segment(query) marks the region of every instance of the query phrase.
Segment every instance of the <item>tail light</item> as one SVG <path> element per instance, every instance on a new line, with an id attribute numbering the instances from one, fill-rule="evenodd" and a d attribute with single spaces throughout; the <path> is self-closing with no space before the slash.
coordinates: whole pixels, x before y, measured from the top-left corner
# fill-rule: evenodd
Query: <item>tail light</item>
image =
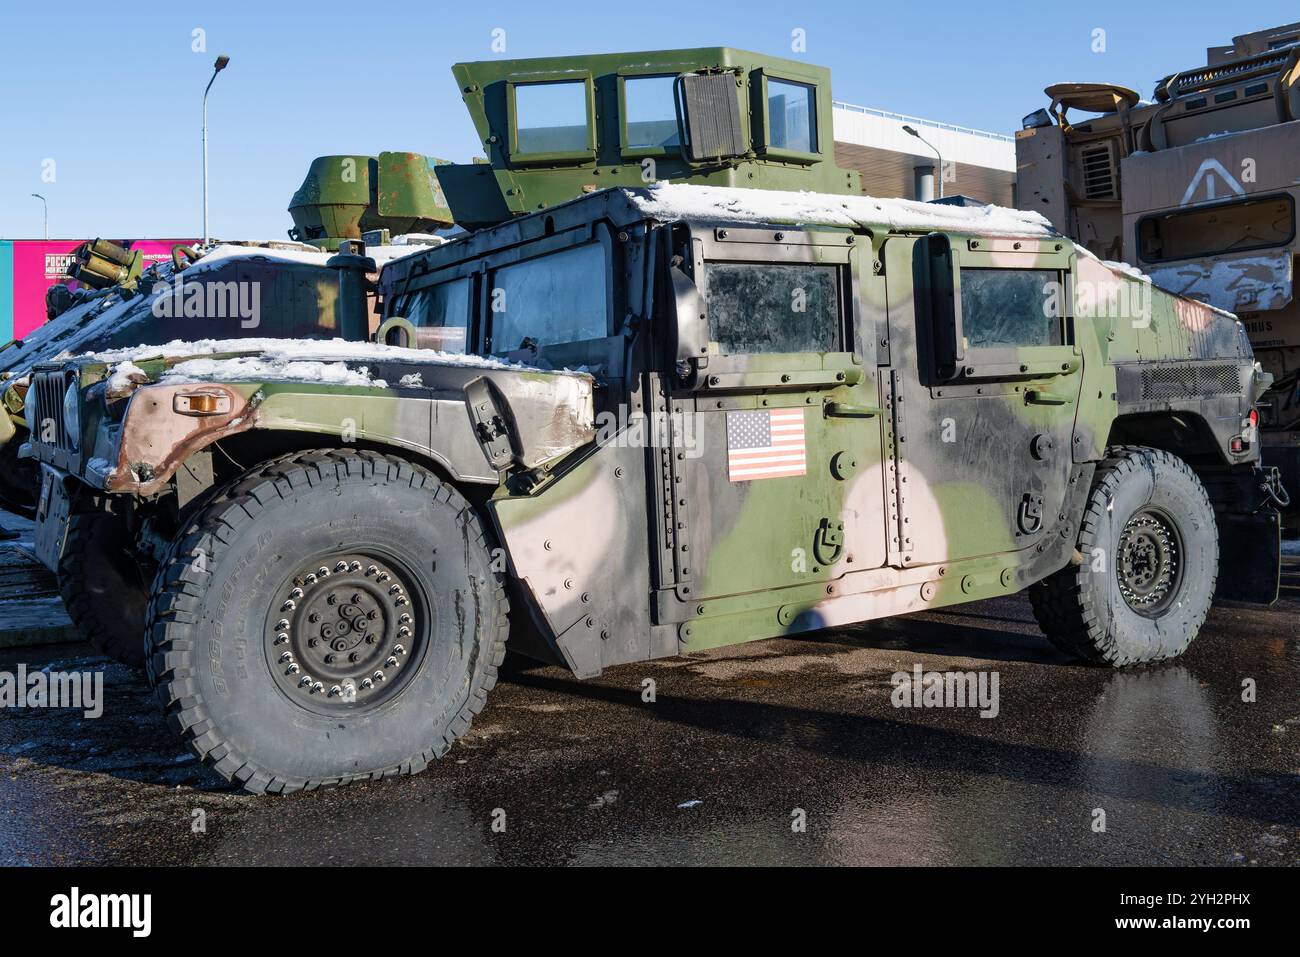
<path id="1" fill-rule="evenodd" d="M 1229 446 L 1231 453 L 1243 453 L 1251 447 L 1257 434 L 1259 415 L 1257 408 L 1252 408 L 1242 423 L 1243 432 L 1230 438 Z"/>

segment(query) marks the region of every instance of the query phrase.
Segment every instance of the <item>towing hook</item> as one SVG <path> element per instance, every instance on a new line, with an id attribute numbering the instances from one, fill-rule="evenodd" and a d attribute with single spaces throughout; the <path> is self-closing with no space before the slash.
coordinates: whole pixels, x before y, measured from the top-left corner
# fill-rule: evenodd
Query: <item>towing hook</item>
<path id="1" fill-rule="evenodd" d="M 1280 511 L 1284 511 L 1291 506 L 1291 498 L 1289 493 L 1281 482 L 1280 474 L 1275 467 L 1268 471 L 1260 485 L 1260 490 L 1265 493 L 1266 499 L 1253 511 L 1256 513 L 1271 504 Z"/>

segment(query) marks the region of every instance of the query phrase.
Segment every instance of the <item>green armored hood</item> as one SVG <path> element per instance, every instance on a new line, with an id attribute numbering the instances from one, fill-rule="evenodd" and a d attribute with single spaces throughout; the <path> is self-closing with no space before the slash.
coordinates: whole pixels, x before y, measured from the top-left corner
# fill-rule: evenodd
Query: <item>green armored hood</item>
<path id="1" fill-rule="evenodd" d="M 305 431 L 336 435 L 344 442 L 380 439 L 411 448 L 430 449 L 448 473 L 469 480 L 491 479 L 508 468 L 537 469 L 591 440 L 595 435 L 592 377 L 584 372 L 538 369 L 494 359 L 347 341 L 248 339 L 146 346 L 82 357 L 77 364 L 80 386 L 98 395 L 101 420 L 119 420 L 121 429 L 99 429 L 95 448 L 86 450 L 89 470 L 110 490 L 147 494 L 170 479 L 186 455 L 230 436 L 258 429 Z"/>

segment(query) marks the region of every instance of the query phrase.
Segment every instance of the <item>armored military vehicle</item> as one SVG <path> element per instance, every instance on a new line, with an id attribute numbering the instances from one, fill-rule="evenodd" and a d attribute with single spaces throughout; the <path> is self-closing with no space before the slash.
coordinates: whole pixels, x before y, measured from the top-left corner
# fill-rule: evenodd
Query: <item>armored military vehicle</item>
<path id="1" fill-rule="evenodd" d="M 390 263 L 381 273 L 381 343 L 254 343 L 109 353 L 38 368 L 25 407 L 42 481 L 36 546 L 54 568 L 86 515 L 106 516 L 151 574 L 143 639 L 150 679 L 172 725 L 207 764 L 253 792 L 281 792 L 417 771 L 446 751 L 484 705 L 507 645 L 591 677 L 607 667 L 1028 590 L 1048 641 L 1083 661 L 1116 666 L 1178 656 L 1196 635 L 1215 595 L 1271 600 L 1277 593 L 1277 540 L 1256 535 L 1250 518 L 1261 506 L 1258 444 L 1246 440 L 1256 397 L 1267 384 L 1237 319 L 1097 260 L 1028 213 L 810 193 L 667 184 L 598 191 Z"/>
<path id="2" fill-rule="evenodd" d="M 0 347 L 0 506 L 28 514 L 36 502 L 32 469 L 16 456 L 25 436 L 22 408 L 27 373 L 35 363 L 65 353 L 198 338 L 226 339 L 255 335 L 282 338 L 347 337 L 362 340 L 373 333 L 375 264 L 355 257 L 334 259 L 327 252 L 362 250 L 363 240 L 369 243 L 369 258 L 380 260 L 412 250 L 414 246 L 387 247 L 393 236 L 443 230 L 451 226 L 451 215 L 433 170 L 440 161 L 417 153 L 383 152 L 377 157 L 346 155 L 317 157 L 290 203 L 292 243 L 236 243 L 201 252 L 184 246 L 173 248 L 172 262 L 145 269 L 140 252 L 100 239 L 85 243 L 75 252 L 68 274 L 82 285 L 75 293 L 63 284 L 52 286 L 46 297 L 48 322 L 29 335 Z M 161 298 L 150 293 L 182 277 L 187 295 L 201 290 L 204 309 L 153 309 Z M 239 289 L 250 294 L 244 310 L 226 300 Z M 350 294 L 364 287 L 358 269 L 372 280 L 361 300 Z M 257 296 L 257 316 L 250 315 L 253 291 Z"/>
<path id="3" fill-rule="evenodd" d="M 1019 204 L 1046 216 L 1055 227 L 1105 259 L 1123 260 L 1142 269 L 1161 287 L 1236 313 L 1242 319 L 1259 360 L 1276 381 L 1260 404 L 1260 432 L 1243 440 L 1262 443 L 1264 463 L 1282 470 L 1281 502 L 1300 503 L 1300 302 L 1294 290 L 1295 258 L 1300 252 L 1294 209 L 1299 192 L 1292 158 L 1300 147 L 1300 22 L 1235 37 L 1230 45 L 1208 48 L 1205 64 L 1161 79 L 1150 102 L 1142 102 L 1134 91 L 1108 83 L 1066 83 L 1047 88 L 1052 105 L 1027 116 L 1017 138 Z M 1286 511 L 1288 523 L 1300 523 L 1294 504 Z"/>
<path id="4" fill-rule="evenodd" d="M 646 54 L 615 54 L 573 58 L 456 64 L 454 71 L 472 118 L 483 135 L 487 161 L 459 167 L 412 153 L 319 157 L 290 203 L 291 238 L 327 251 L 364 239 L 371 254 L 395 232 L 431 230 L 446 233 L 451 223 L 450 196 L 460 225 L 474 229 L 565 201 L 607 185 L 686 177 L 695 181 L 860 192 L 858 176 L 833 165 L 829 72 L 823 68 L 726 48 L 706 48 Z M 35 360 L 66 352 L 192 337 L 223 339 L 246 332 L 207 324 L 196 334 L 189 318 L 178 314 L 183 330 L 156 321 L 149 296 L 135 298 L 138 273 L 122 266 L 124 255 L 107 257 L 100 274 L 117 276 L 114 287 L 100 291 L 0 359 L 0 375 L 9 375 L 0 424 L 0 479 L 10 508 L 34 508 L 36 487 L 29 461 L 16 458 L 26 432 L 22 411 L 27 379 L 21 375 Z M 132 602 L 128 613 L 100 600 L 104 595 L 137 595 L 141 589 L 123 586 L 153 569 L 104 558 L 119 557 L 128 539 L 98 510 L 73 523 L 60 586 L 75 622 L 99 649 L 121 658 L 138 659 L 143 601 Z M 268 298 L 268 322 L 257 335 L 281 337 L 336 335 L 360 341 L 375 328 L 366 325 L 354 292 L 358 283 L 358 259 L 339 259 L 337 275 L 309 257 L 291 268 L 269 264 L 263 278 L 225 275 L 210 257 L 201 270 L 190 267 L 190 288 L 199 271 L 207 288 L 221 291 L 231 278 L 292 288 Z M 334 321 L 335 302 L 349 302 L 348 321 Z M 150 275 L 143 284 L 146 294 L 159 277 Z M 385 338 L 406 334 L 398 327 Z"/>

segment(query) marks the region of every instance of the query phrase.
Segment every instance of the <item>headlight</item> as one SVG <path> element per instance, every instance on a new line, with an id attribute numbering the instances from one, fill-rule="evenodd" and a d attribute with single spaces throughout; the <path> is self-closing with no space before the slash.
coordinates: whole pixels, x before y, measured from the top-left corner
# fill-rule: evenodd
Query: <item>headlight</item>
<path id="1" fill-rule="evenodd" d="M 23 413 L 29 432 L 33 435 L 37 435 L 37 430 L 35 425 L 37 417 L 36 399 L 37 395 L 37 391 L 34 380 L 29 385 L 24 398 Z"/>
<path id="2" fill-rule="evenodd" d="M 70 447 L 74 452 L 79 448 L 80 430 L 80 393 L 78 379 L 72 378 L 63 396 L 63 422 Z"/>

